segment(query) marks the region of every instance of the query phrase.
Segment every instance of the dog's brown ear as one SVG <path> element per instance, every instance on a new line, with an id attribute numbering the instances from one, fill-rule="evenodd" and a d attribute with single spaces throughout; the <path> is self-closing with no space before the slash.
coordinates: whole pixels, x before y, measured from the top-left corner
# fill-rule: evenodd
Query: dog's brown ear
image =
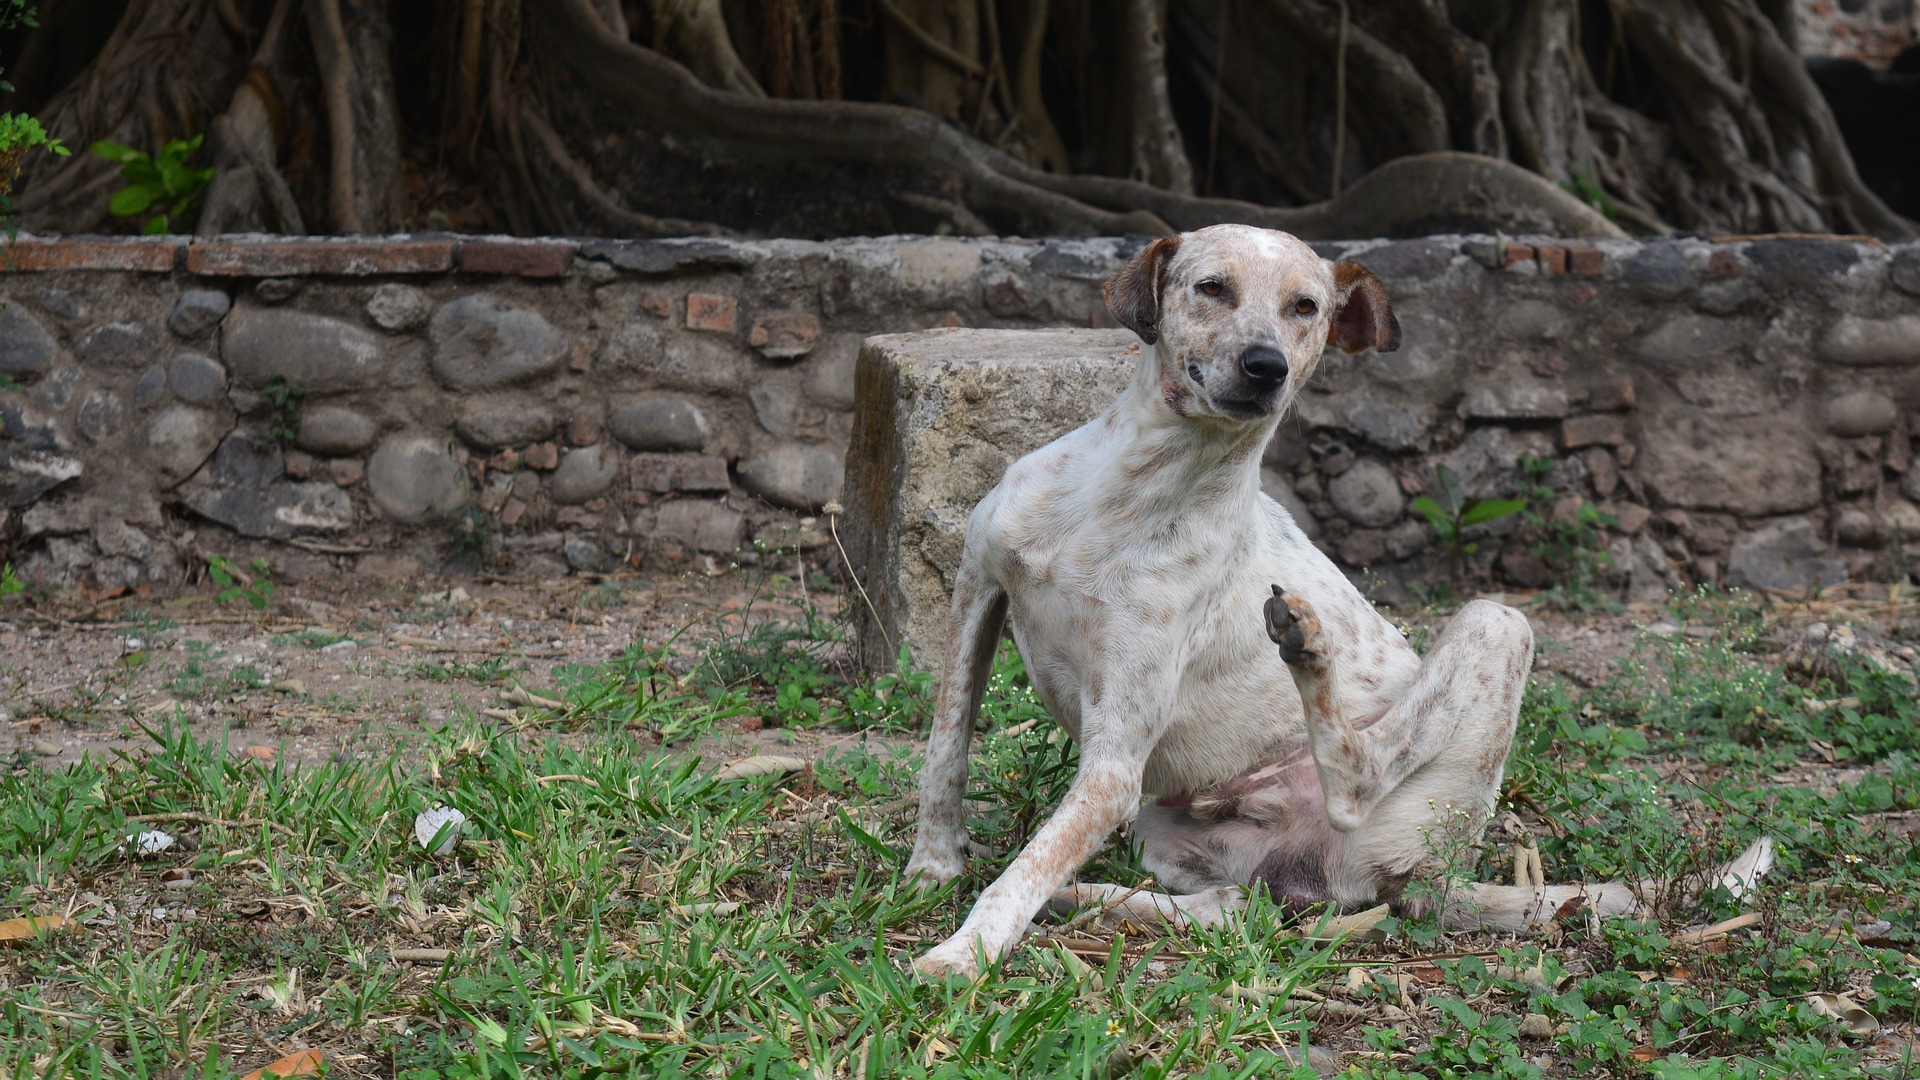
<path id="1" fill-rule="evenodd" d="M 1329 329 L 1328 344 L 1351 354 L 1370 347 L 1386 353 L 1396 350 L 1400 343 L 1400 329 L 1382 284 L 1370 270 L 1355 262 L 1339 261 L 1333 265 L 1338 304 Z"/>
<path id="2" fill-rule="evenodd" d="M 1108 280 L 1103 287 L 1103 296 L 1112 315 L 1122 324 L 1133 330 L 1148 345 L 1156 343 L 1162 288 L 1168 265 L 1180 242 L 1179 236 L 1154 240 L 1120 272 Z"/>

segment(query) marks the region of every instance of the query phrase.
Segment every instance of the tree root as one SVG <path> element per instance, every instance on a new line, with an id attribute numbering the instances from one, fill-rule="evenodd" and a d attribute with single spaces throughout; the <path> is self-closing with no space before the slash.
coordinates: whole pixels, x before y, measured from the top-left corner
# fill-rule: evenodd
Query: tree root
<path id="1" fill-rule="evenodd" d="M 970 212 L 999 230 L 1013 224 L 1022 232 L 1073 235 L 1161 233 L 1225 222 L 1254 224 L 1316 237 L 1406 235 L 1426 222 L 1576 236 L 1625 235 L 1597 213 L 1551 184 L 1506 162 L 1446 152 L 1391 163 L 1380 183 L 1366 177 L 1339 199 L 1311 207 L 1273 208 L 1233 200 L 1198 198 L 1115 177 L 1047 174 L 990 149 L 919 110 L 870 103 L 779 101 L 725 94 L 701 85 L 675 64 L 606 33 L 582 0 L 551 0 L 543 9 L 556 60 L 570 67 L 600 94 L 647 126 L 680 137 L 718 141 L 743 158 L 829 160 L 858 165 L 913 166 L 952 175 Z"/>
<path id="2" fill-rule="evenodd" d="M 235 90 L 226 113 L 212 121 L 210 144 L 215 175 L 206 192 L 196 230 L 199 235 L 259 231 L 301 234 L 307 229 L 293 193 L 277 167 L 278 142 L 272 115 L 281 109 L 269 74 L 276 66 L 292 15 L 293 0 L 276 0 L 247 73 Z"/>
<path id="3" fill-rule="evenodd" d="M 168 139 L 185 138 L 202 129 L 216 94 L 238 76 L 244 61 L 209 0 L 132 0 L 97 55 L 74 81 L 36 111 L 49 133 L 76 148 L 71 156 L 34 155 L 19 183 L 15 201 L 26 227 L 38 231 L 74 233 L 96 228 L 108 217 L 107 202 L 123 183 L 116 163 L 82 151 L 96 139 L 110 139 L 154 154 Z"/>
<path id="4" fill-rule="evenodd" d="M 560 137 L 535 107 L 525 103 L 519 114 L 520 127 L 533 137 L 533 144 L 553 167 L 554 173 L 569 183 L 574 195 L 591 212 L 592 218 L 583 218 L 564 211 L 549 199 L 545 203 L 548 218 L 542 231 L 560 235 L 590 235 L 604 232 L 633 237 L 660 237 L 690 235 L 731 236 L 732 232 L 711 223 L 646 215 L 628 209 L 594 179 L 589 170 L 569 153 Z"/>
<path id="5" fill-rule="evenodd" d="M 1792 48 L 1790 0 L 1543 0 L 1479 5 L 1419 0 L 1003 0 L 886 0 L 844 20 L 837 0 L 434 0 L 425 8 L 376 0 L 70 0 L 22 53 L 21 71 L 57 71 L 61 92 L 20 101 L 71 146 L 106 137 L 150 152 L 205 129 L 215 171 L 199 229 L 382 230 L 403 224 L 401 104 L 410 144 L 440 149 L 457 182 L 422 185 L 423 199 L 463 199 L 485 220 L 500 205 L 513 231 L 613 232 L 636 235 L 740 229 L 1058 234 L 1156 233 L 1238 221 L 1316 237 L 1402 235 L 1436 228 L 1618 236 L 1594 208 L 1640 231 L 1761 232 L 1843 230 L 1900 239 L 1920 232 L 1862 184 L 1831 114 Z M 27 228 L 71 232 L 98 227 L 121 180 L 111 161 L 78 154 L 33 159 L 16 196 Z M 1186 146 L 1206 123 L 1205 187 L 1252 199 L 1198 197 Z M 65 59 L 109 11 L 119 20 L 84 70 Z M 1341 193 L 1339 176 L 1388 162 Z"/>

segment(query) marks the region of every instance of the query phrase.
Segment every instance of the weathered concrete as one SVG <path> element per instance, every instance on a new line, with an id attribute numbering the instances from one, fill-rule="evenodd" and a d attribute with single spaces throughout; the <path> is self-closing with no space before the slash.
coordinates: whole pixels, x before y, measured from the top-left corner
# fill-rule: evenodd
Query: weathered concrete
<path id="1" fill-rule="evenodd" d="M 901 643 L 910 647 L 916 665 L 936 670 L 945 652 L 944 627 L 953 570 L 957 567 L 968 514 L 1014 460 L 1098 414 L 1112 402 L 1140 360 L 1139 339 L 1126 330 L 1052 330 L 1011 333 L 955 329 L 869 338 L 857 361 L 855 425 L 847 458 L 845 544 L 880 619 L 880 632 L 862 631 L 862 657 L 872 670 L 890 670 Z"/>

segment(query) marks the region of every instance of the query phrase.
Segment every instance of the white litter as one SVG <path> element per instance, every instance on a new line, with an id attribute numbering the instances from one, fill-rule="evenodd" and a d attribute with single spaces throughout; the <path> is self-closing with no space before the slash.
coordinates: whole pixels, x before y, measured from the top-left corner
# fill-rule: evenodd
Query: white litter
<path id="1" fill-rule="evenodd" d="M 414 822 L 415 833 L 418 843 L 435 855 L 449 855 L 456 846 L 460 832 L 467 820 L 463 813 L 451 807 L 439 806 L 419 814 Z M 433 843 L 437 834 L 441 836 L 439 844 Z M 445 833 L 440 833 L 443 826 L 447 827 Z"/>
<path id="2" fill-rule="evenodd" d="M 151 856 L 160 854 L 174 845 L 176 841 L 174 837 L 162 830 L 153 829 L 134 834 L 129 834 L 121 850 L 126 853 L 131 847 L 131 853 L 138 856 Z"/>

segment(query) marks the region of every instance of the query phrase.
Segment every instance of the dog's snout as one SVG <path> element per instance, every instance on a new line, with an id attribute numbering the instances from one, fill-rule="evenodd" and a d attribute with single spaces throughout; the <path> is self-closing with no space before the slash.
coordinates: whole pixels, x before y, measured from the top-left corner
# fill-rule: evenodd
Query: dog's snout
<path id="1" fill-rule="evenodd" d="M 1285 356 L 1279 350 L 1266 346 L 1256 346 L 1245 350 L 1240 359 L 1240 366 L 1243 374 L 1250 382 L 1263 386 L 1276 386 L 1287 377 L 1289 369 Z"/>

